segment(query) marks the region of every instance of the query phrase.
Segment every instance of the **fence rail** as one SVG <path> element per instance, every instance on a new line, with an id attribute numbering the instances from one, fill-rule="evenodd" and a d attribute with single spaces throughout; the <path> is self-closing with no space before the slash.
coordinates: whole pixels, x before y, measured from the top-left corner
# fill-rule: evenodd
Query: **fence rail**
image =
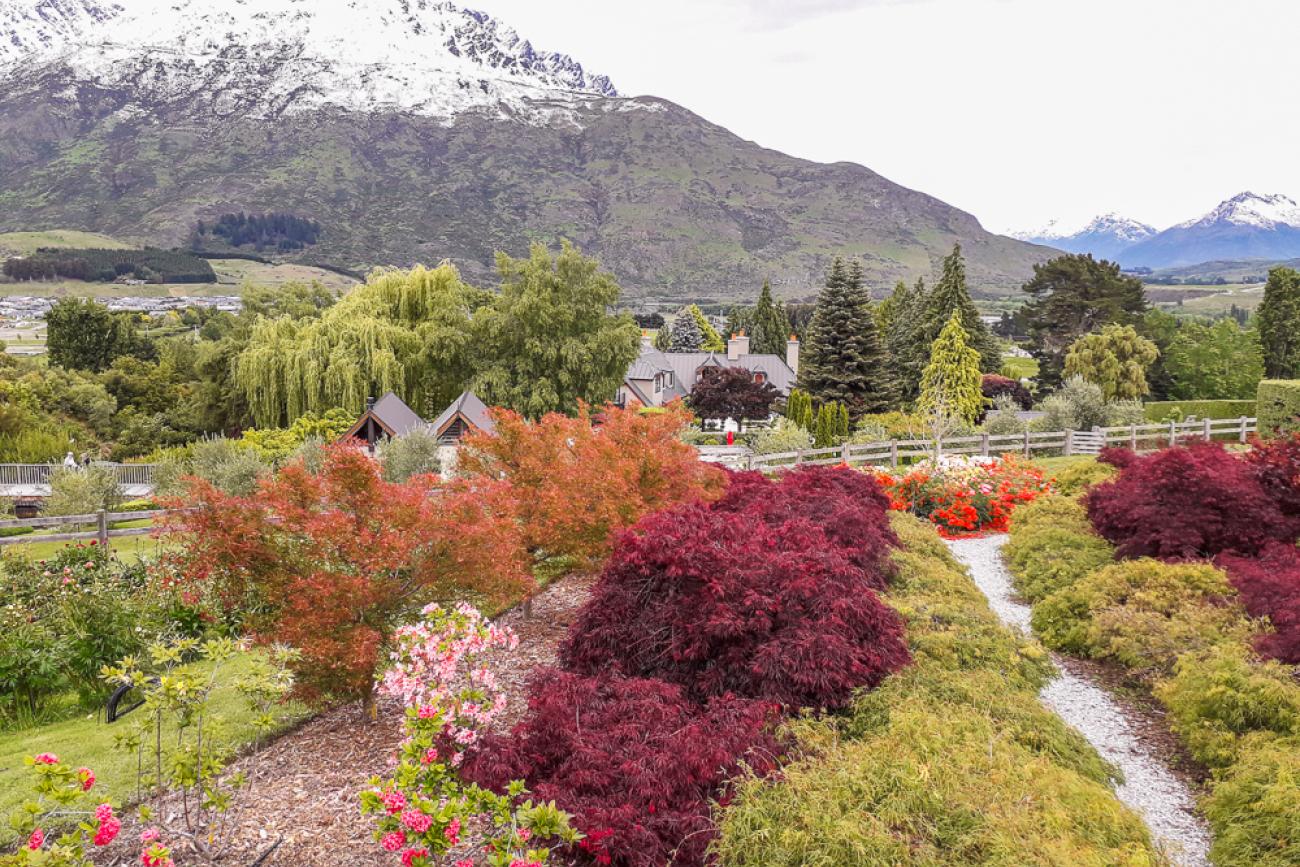
<path id="1" fill-rule="evenodd" d="M 146 535 L 153 531 L 153 527 L 111 528 L 110 523 L 138 520 L 153 520 L 167 514 L 169 510 L 148 510 L 127 512 L 110 512 L 102 511 L 86 514 L 0 520 L 0 529 L 60 527 L 86 525 L 95 525 L 95 529 L 90 531 L 75 531 L 47 534 L 0 537 L 0 546 L 37 542 L 60 542 L 94 540 L 105 547 L 112 538 Z"/>
<path id="2" fill-rule="evenodd" d="M 1014 453 L 1029 457 L 1042 452 L 1058 452 L 1064 455 L 1096 454 L 1102 446 L 1125 446 L 1141 453 L 1193 439 L 1245 442 L 1257 431 L 1257 418 L 1242 417 L 1237 419 L 1206 420 L 1094 428 L 1089 431 L 1027 431 L 1015 434 L 979 434 L 936 440 L 892 440 L 861 444 L 847 443 L 840 446 L 761 455 L 749 455 L 745 464 L 751 469 L 838 464 L 888 466 L 895 467 L 915 459 L 945 455 L 996 455 Z"/>
<path id="3" fill-rule="evenodd" d="M 56 471 L 63 468 L 63 464 L 0 464 L 0 488 L 49 486 L 51 475 Z M 119 483 L 124 486 L 152 486 L 156 465 L 152 464 L 96 463 L 92 466 L 108 467 L 114 470 Z"/>

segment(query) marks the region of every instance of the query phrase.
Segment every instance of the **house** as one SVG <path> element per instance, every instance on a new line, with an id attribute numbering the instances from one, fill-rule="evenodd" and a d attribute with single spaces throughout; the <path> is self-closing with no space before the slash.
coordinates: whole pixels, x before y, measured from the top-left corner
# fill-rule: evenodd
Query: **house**
<path id="1" fill-rule="evenodd" d="M 783 396 L 787 396 L 796 385 L 799 362 L 799 342 L 793 334 L 788 342 L 785 359 L 773 354 L 749 354 L 750 338 L 742 332 L 728 340 L 726 353 L 700 352 L 664 352 L 656 349 L 644 338 L 641 354 L 631 365 L 615 398 L 616 405 L 625 406 L 632 400 L 648 407 L 662 406 L 678 398 L 685 398 L 709 367 L 723 368 L 738 367 L 751 371 L 756 381 L 770 382 Z"/>
<path id="2" fill-rule="evenodd" d="M 357 439 L 373 452 L 378 443 L 391 438 L 398 438 L 413 431 L 420 430 L 432 433 L 445 445 L 453 445 L 468 433 L 476 431 L 494 432 L 495 428 L 485 404 L 472 392 L 464 392 L 431 423 L 424 420 L 398 396 L 390 391 L 377 400 L 368 399 L 366 409 L 354 424 L 341 436 L 340 440 Z"/>

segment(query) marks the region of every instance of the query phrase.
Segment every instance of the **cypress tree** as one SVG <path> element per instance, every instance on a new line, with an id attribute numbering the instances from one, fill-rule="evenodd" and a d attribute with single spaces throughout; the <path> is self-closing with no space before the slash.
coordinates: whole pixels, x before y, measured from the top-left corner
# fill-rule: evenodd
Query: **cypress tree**
<path id="1" fill-rule="evenodd" d="M 691 304 L 685 310 L 695 321 L 701 336 L 700 350 L 708 352 L 724 352 L 726 348 L 726 342 L 709 321 L 697 305 Z"/>
<path id="2" fill-rule="evenodd" d="M 866 292 L 862 289 L 860 266 L 856 276 L 837 256 L 828 274 L 825 287 L 820 294 L 801 359 L 800 384 L 814 399 L 823 404 L 838 401 L 845 405 L 851 418 L 856 419 L 865 414 L 886 411 L 893 403 L 893 392 L 887 356 L 881 344 Z"/>
<path id="3" fill-rule="evenodd" d="M 783 357 L 791 330 L 790 323 L 783 307 L 773 301 L 769 282 L 765 280 L 758 300 L 749 317 L 751 324 L 751 351 L 757 354 L 773 354 Z"/>
<path id="4" fill-rule="evenodd" d="M 787 401 L 785 415 L 792 422 L 805 430 L 811 430 L 813 423 L 813 414 L 811 398 L 806 391 L 796 388 L 791 391 Z"/>
<path id="5" fill-rule="evenodd" d="M 1257 312 L 1258 328 L 1263 349 L 1266 377 L 1274 379 L 1291 379 L 1300 377 L 1300 273 L 1288 267 L 1278 267 L 1271 270 L 1265 287 L 1263 300 Z"/>
<path id="6" fill-rule="evenodd" d="M 930 360 L 923 373 L 918 409 L 930 416 L 942 419 L 958 419 L 972 425 L 982 412 L 985 402 L 982 392 L 979 354 L 969 343 L 962 322 L 960 310 L 953 310 L 952 314 L 931 347 Z"/>
<path id="7" fill-rule="evenodd" d="M 944 259 L 941 278 L 927 297 L 924 319 L 924 329 L 920 337 L 919 349 L 923 356 L 927 354 L 931 345 L 945 326 L 952 313 L 958 311 L 970 346 L 980 354 L 980 371 L 996 373 L 1001 369 L 1001 344 L 980 317 L 978 311 L 971 298 L 967 284 L 965 266 L 960 244 L 955 244 L 951 254 Z"/>

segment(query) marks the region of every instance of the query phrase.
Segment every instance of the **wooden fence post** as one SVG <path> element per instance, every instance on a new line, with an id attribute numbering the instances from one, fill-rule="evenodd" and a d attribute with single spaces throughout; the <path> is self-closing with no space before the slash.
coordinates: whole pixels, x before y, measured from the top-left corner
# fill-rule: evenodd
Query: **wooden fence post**
<path id="1" fill-rule="evenodd" d="M 841 451 L 841 457 L 842 461 L 845 465 L 849 465 L 851 454 L 850 443 L 846 441 L 842 444 Z"/>
<path id="2" fill-rule="evenodd" d="M 1211 421 L 1208 417 L 1203 420 L 1203 436 L 1206 441 L 1210 441 L 1213 435 L 1212 432 Z"/>
<path id="3" fill-rule="evenodd" d="M 892 467 L 897 468 L 899 464 L 899 449 L 897 440 L 890 440 L 890 458 Z"/>
<path id="4" fill-rule="evenodd" d="M 1247 443 L 1248 439 L 1248 418 L 1244 416 L 1240 418 L 1239 439 L 1239 443 Z"/>
<path id="5" fill-rule="evenodd" d="M 795 465 L 798 466 L 802 465 L 804 458 L 804 449 L 797 449 L 796 452 L 796 460 Z"/>
<path id="6" fill-rule="evenodd" d="M 1170 424 L 1170 437 L 1169 446 L 1175 446 L 1177 442 L 1177 422 L 1171 419 Z"/>
<path id="7" fill-rule="evenodd" d="M 107 512 L 102 509 L 97 511 L 97 535 L 99 547 L 107 552 L 109 542 Z"/>
<path id="8" fill-rule="evenodd" d="M 1136 452 L 1138 448 L 1137 428 L 1137 424 L 1132 424 L 1130 428 L 1130 447 L 1131 451 Z"/>
<path id="9" fill-rule="evenodd" d="M 1065 432 L 1064 455 L 1067 456 L 1072 456 L 1073 450 L 1074 431 L 1070 430 Z"/>
<path id="10" fill-rule="evenodd" d="M 1031 457 L 1031 440 L 1029 428 L 1027 426 L 1023 434 L 1023 441 L 1024 455 L 1027 459 Z"/>
<path id="11" fill-rule="evenodd" d="M 981 454 L 984 456 L 989 456 L 990 452 L 990 435 L 984 432 L 981 436 Z"/>

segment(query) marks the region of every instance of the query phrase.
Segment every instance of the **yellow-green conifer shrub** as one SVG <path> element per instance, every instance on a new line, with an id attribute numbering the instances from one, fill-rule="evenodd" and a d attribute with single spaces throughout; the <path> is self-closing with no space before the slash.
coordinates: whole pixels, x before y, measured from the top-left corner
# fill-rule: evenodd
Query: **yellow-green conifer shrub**
<path id="1" fill-rule="evenodd" d="M 1113 564 L 1092 572 L 1078 581 L 1051 594 L 1034 607 L 1032 623 L 1035 633 L 1051 648 L 1095 659 L 1110 659 L 1131 670 L 1140 679 L 1150 682 L 1171 673 L 1180 654 L 1202 650 L 1224 641 L 1244 644 L 1256 627 L 1245 614 L 1225 573 L 1208 563 L 1168 563 L 1146 558 Z"/>
<path id="2" fill-rule="evenodd" d="M 1090 488 L 1115 476 L 1119 471 L 1112 465 L 1100 462 L 1094 458 L 1085 458 L 1071 464 L 1055 476 L 1054 488 L 1063 495 L 1074 496 L 1084 493 Z"/>
<path id="3" fill-rule="evenodd" d="M 1284 739 L 1272 738 L 1243 749 L 1236 764 L 1216 782 L 1204 804 L 1205 815 L 1216 831 L 1210 854 L 1215 867 L 1292 867 L 1300 863 L 1300 738 Z"/>
<path id="4" fill-rule="evenodd" d="M 802 721 L 795 725 L 804 756 L 784 770 L 780 780 L 744 780 L 720 817 L 721 835 L 715 849 L 722 865 L 841 867 L 848 865 L 978 865 L 1164 865 L 1141 821 L 1117 800 L 1106 784 L 1116 774 L 1079 735 L 1039 704 L 1036 695 L 1051 669 L 1041 648 L 1001 627 L 979 591 L 951 557 L 933 529 L 906 515 L 893 515 L 893 523 L 905 550 L 893 555 L 899 572 L 887 598 L 906 618 L 914 663 L 875 690 L 860 695 L 846 718 Z"/>
<path id="5" fill-rule="evenodd" d="M 1014 529 L 1003 549 L 1003 555 L 1014 578 L 1015 587 L 1022 597 L 1035 604 L 1055 592 L 1072 585 L 1094 571 L 1114 562 L 1114 547 L 1090 531 L 1042 524 L 1029 529 Z"/>
<path id="6" fill-rule="evenodd" d="M 1011 516 L 1009 530 L 1013 536 L 1041 528 L 1058 528 L 1076 530 L 1082 532 L 1091 532 L 1092 528 L 1084 508 L 1076 498 L 1060 494 L 1053 494 L 1039 497 L 1028 503 L 1017 506 Z"/>

